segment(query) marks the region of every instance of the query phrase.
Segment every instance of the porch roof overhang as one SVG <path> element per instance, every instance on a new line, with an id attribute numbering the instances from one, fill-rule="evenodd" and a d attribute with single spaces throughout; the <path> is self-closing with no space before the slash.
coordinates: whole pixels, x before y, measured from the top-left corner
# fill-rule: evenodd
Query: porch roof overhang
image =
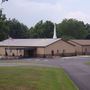
<path id="1" fill-rule="evenodd" d="M 33 47 L 26 47 L 22 48 L 16 47 L 17 48 L 10 47 L 5 48 L 8 50 L 35 50 L 37 48 Z"/>

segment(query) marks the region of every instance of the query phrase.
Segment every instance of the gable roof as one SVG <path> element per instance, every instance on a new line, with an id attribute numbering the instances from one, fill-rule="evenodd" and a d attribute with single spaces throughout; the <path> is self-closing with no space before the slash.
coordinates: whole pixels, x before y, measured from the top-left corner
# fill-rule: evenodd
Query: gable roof
<path id="1" fill-rule="evenodd" d="M 1 42 L 0 41 L 0 46 L 21 46 L 24 47 L 22 46 L 35 47 L 44 47 L 56 42 L 59 40 L 61 40 L 61 38 L 57 38 L 59 39 L 8 39 Z"/>
<path id="2" fill-rule="evenodd" d="M 70 42 L 68 43 L 73 42 L 73 45 L 75 43 L 82 46 L 90 46 L 90 40 L 71 40 L 67 42 Z"/>

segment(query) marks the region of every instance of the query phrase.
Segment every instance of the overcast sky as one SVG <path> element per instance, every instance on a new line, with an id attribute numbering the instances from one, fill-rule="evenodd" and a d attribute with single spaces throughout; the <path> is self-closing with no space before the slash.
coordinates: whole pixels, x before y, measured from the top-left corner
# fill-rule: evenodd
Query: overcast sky
<path id="1" fill-rule="evenodd" d="M 8 18 L 15 18 L 21 22 L 25 24 L 29 27 L 34 26 L 38 21 L 42 20 L 46 21 L 47 20 L 51 20 L 53 22 L 58 23 L 62 21 L 63 19 L 68 18 L 73 18 L 84 21 L 85 23 L 89 23 L 90 25 L 90 0 L 8 0 L 8 2 L 3 3 L 2 8 L 3 6 L 3 13 L 5 13 Z"/>

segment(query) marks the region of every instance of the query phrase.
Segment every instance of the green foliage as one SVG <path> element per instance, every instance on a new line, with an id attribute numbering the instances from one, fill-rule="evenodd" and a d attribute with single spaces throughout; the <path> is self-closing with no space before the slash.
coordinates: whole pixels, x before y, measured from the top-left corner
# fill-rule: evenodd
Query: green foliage
<path id="1" fill-rule="evenodd" d="M 11 19 L 7 20 L 6 17 L 2 12 L 2 10 L 0 10 L 0 41 L 8 38 L 8 36 L 12 37 L 13 38 L 28 38 L 27 32 L 28 34 L 28 30 L 27 26 L 26 26 L 15 19 L 9 20 Z"/>
<path id="2" fill-rule="evenodd" d="M 88 36 L 86 35 L 90 35 L 89 32 L 90 34 L 90 25 L 88 24 L 85 25 L 84 22 L 73 19 L 64 19 L 61 23 L 57 24 L 57 36 L 60 38 L 62 38 L 66 40 L 73 39 L 84 39 Z M 53 29 L 54 27 L 52 22 L 48 21 L 44 22 L 42 20 L 35 25 L 35 26 L 30 28 L 29 33 L 30 38 L 52 38 L 53 36 Z"/>
<path id="3" fill-rule="evenodd" d="M 13 38 L 27 38 L 27 34 L 26 36 L 27 33 L 27 29 L 28 30 L 27 26 L 24 25 L 18 21 L 14 19 L 7 21 L 7 23 L 9 27 L 9 35 Z"/>
<path id="4" fill-rule="evenodd" d="M 74 38 L 70 36 L 66 36 L 64 34 L 61 38 L 66 41 L 67 41 L 71 39 L 75 39 Z"/>
<path id="5" fill-rule="evenodd" d="M 61 37 L 60 36 L 62 37 L 65 36 L 78 39 L 84 39 L 87 35 L 87 31 L 85 27 L 85 24 L 81 21 L 80 21 L 73 19 L 68 19 L 70 20 L 65 19 L 59 24 L 58 25 L 58 32 L 61 34 L 57 36 Z"/>
<path id="6" fill-rule="evenodd" d="M 90 39 L 90 24 L 86 24 L 86 29 L 88 33 L 88 34 L 86 38 L 86 39 Z"/>
<path id="7" fill-rule="evenodd" d="M 86 65 L 90 65 L 90 62 L 85 62 Z"/>
<path id="8" fill-rule="evenodd" d="M 53 34 L 53 29 L 54 27 L 52 22 L 48 21 L 44 22 L 42 20 L 36 24 L 35 27 L 31 27 L 29 33 L 30 33 L 30 37 L 33 38 L 52 38 Z"/>
<path id="9" fill-rule="evenodd" d="M 0 10 L 0 41 L 6 39 L 8 36 L 9 27 L 6 25 L 6 18 L 4 14 L 2 14 L 2 10 Z"/>
<path id="10" fill-rule="evenodd" d="M 38 22 L 35 26 L 30 28 L 29 30 L 28 27 L 22 23 L 21 24 L 18 20 L 14 19 L 11 20 L 10 18 L 8 21 L 5 15 L 5 14 L 2 13 L 2 10 L 0 10 L 0 41 L 8 38 L 8 36 L 12 37 L 13 38 L 52 38 L 53 36 L 53 34 L 54 24 L 50 21 L 43 22 L 42 20 Z M 84 22 L 83 21 L 79 21 L 75 19 L 64 19 L 61 23 L 57 24 L 57 35 L 59 38 L 63 38 L 64 40 L 75 39 L 90 39 L 90 24 L 84 24 Z"/>

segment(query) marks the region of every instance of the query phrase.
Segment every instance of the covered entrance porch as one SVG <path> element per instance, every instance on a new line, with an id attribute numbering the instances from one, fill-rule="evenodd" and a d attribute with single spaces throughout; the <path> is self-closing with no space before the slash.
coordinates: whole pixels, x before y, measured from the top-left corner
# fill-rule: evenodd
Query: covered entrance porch
<path id="1" fill-rule="evenodd" d="M 31 47 L 29 48 L 24 48 L 24 56 L 25 58 L 29 58 L 32 57 L 32 58 L 37 56 L 36 50 L 38 49 Z"/>
<path id="2" fill-rule="evenodd" d="M 5 48 L 5 57 L 11 57 L 16 58 L 14 57 L 21 58 L 25 58 L 36 57 L 37 51 L 36 52 L 37 49 L 33 47 L 7 47 L 9 48 Z"/>

